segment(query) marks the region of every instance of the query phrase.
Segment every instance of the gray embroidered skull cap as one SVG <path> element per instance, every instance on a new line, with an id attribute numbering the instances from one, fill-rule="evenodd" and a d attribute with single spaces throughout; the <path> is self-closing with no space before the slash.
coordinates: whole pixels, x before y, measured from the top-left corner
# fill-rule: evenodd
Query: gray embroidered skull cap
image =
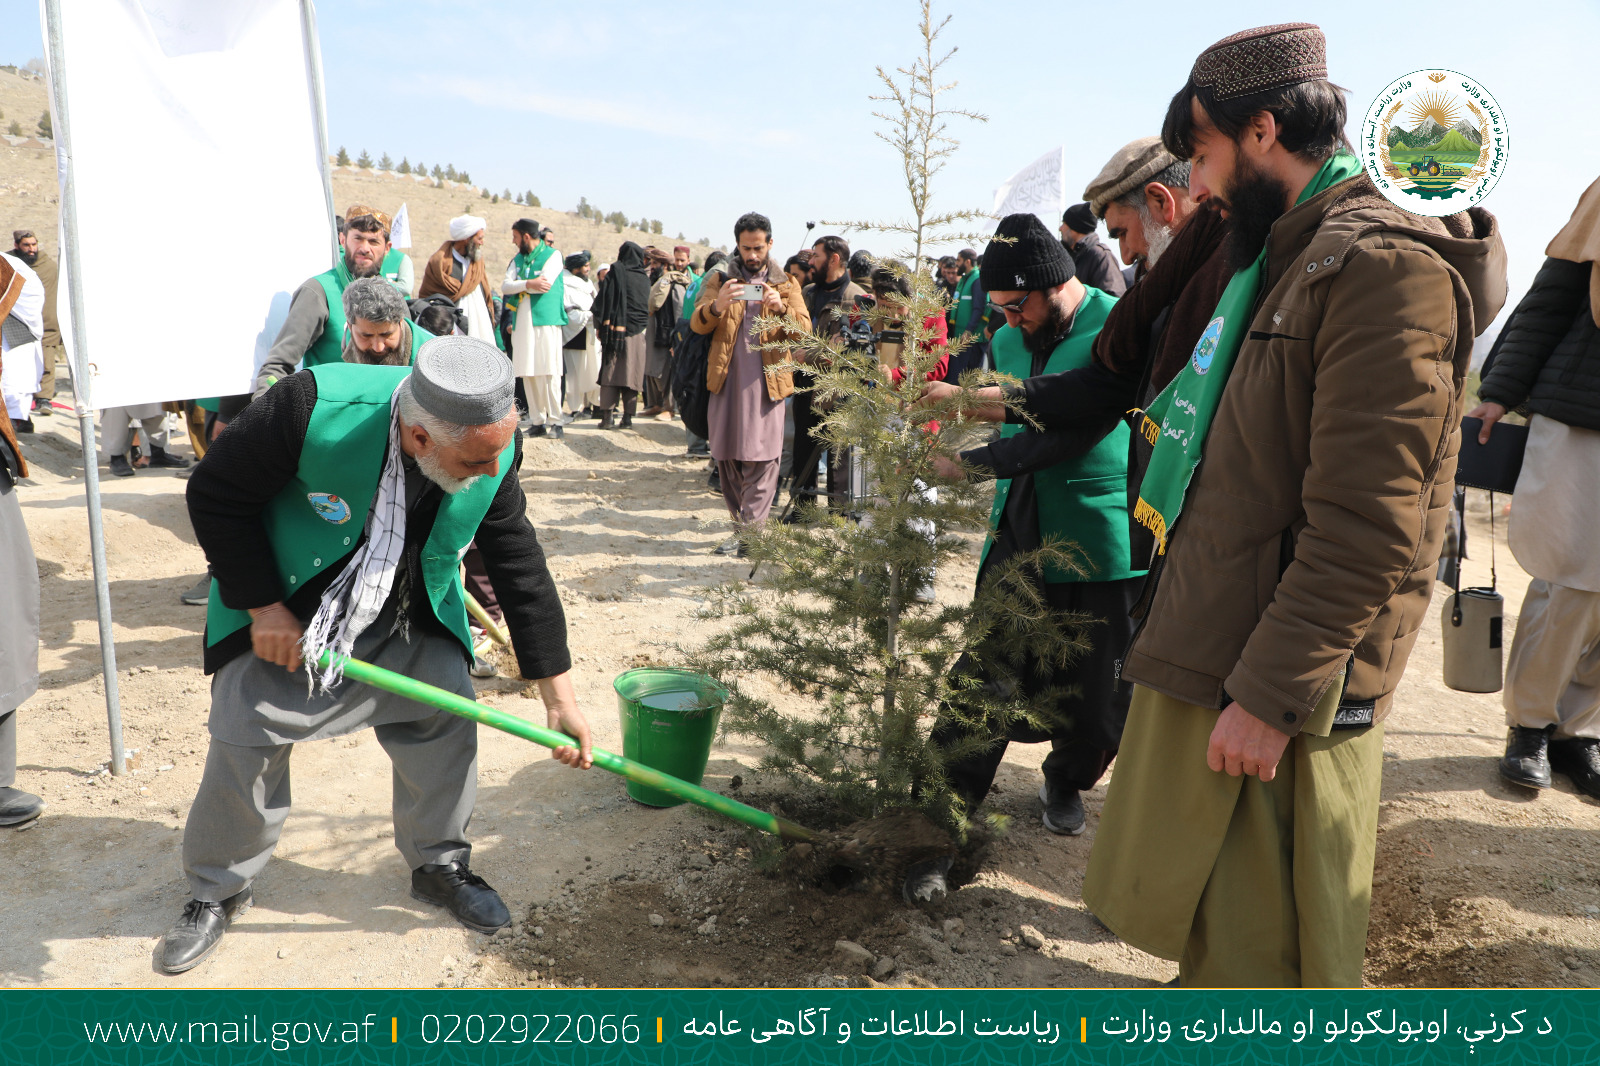
<path id="1" fill-rule="evenodd" d="M 466 426 L 498 423 L 511 410 L 514 396 L 514 382 L 509 360 L 494 346 L 476 338 L 454 335 L 430 339 L 419 348 L 411 377 L 413 397 L 424 410 L 449 424 Z"/>

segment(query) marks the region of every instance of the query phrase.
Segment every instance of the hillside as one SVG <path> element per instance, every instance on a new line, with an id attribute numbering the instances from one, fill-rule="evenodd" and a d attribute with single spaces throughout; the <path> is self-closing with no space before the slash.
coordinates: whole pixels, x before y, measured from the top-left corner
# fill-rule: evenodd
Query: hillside
<path id="1" fill-rule="evenodd" d="M 575 213 L 551 208 L 528 208 L 504 200 L 497 204 L 482 198 L 480 188 L 446 182 L 444 189 L 411 177 L 350 167 L 336 169 L 332 180 L 335 210 L 342 213 L 350 203 L 363 202 L 392 215 L 403 202 L 408 204 L 414 245 L 410 252 L 419 282 L 427 258 L 446 237 L 449 218 L 468 212 L 488 221 L 487 257 L 492 275 L 503 268 L 514 253 L 508 228 L 518 217 L 531 217 L 555 230 L 558 248 L 565 253 L 589 249 L 596 264 L 612 261 L 624 240 L 669 247 L 680 242 L 672 236 L 679 231 L 669 218 L 663 235 L 654 235 L 629 227 L 618 233 L 613 225 L 579 218 Z M 0 237 L 8 249 L 11 229 L 34 229 L 47 253 L 57 254 L 58 191 L 52 146 L 31 137 L 19 148 L 0 138 Z M 0 69 L 0 131 L 14 119 L 31 135 L 40 114 L 48 108 L 45 83 Z M 519 180 L 519 185 L 538 191 L 541 175 L 535 170 Z M 159 164 L 159 146 L 152 146 L 150 159 L 130 163 Z M 693 257 L 702 260 L 711 248 L 693 243 Z M 470 170 L 472 160 L 461 159 Z"/>

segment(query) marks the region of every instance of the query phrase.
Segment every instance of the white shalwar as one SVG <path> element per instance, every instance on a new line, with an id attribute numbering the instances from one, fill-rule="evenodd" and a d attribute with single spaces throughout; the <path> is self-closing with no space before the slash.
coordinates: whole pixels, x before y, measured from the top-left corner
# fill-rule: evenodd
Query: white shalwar
<path id="1" fill-rule="evenodd" d="M 532 425 L 556 425 L 561 423 L 560 380 L 563 368 L 562 347 L 562 327 L 558 325 L 535 326 L 530 323 L 532 300 L 526 298 L 520 302 L 511 336 L 513 374 L 523 379 Z M 526 292 L 529 282 L 519 278 L 514 258 L 507 269 L 502 288 L 503 297 Z M 553 285 L 561 275 L 563 258 L 559 251 L 553 249 L 538 275 Z"/>
<path id="2" fill-rule="evenodd" d="M 14 348 L 6 336 L 11 330 L 0 331 L 0 389 L 8 417 L 18 420 L 30 419 L 34 395 L 39 389 L 44 367 L 42 346 L 38 339 L 44 333 L 43 316 L 45 293 L 41 280 L 27 264 L 14 256 L 6 255 L 7 260 L 23 279 L 22 290 L 10 313 L 35 339 L 30 343 L 19 343 Z"/>
<path id="3" fill-rule="evenodd" d="M 586 343 L 582 348 L 562 348 L 566 364 L 566 385 L 565 402 L 568 410 L 576 413 L 587 407 L 599 407 L 600 395 L 598 380 L 600 364 L 598 335 L 593 323 L 592 309 L 597 291 L 594 282 L 564 270 L 564 300 L 569 322 L 562 332 L 563 346 L 581 333 L 585 333 Z"/>

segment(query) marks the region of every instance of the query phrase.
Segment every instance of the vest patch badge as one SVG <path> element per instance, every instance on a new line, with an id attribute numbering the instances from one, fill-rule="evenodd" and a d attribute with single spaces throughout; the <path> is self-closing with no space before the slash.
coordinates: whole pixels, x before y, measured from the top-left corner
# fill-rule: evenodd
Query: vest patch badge
<path id="1" fill-rule="evenodd" d="M 309 493 L 308 499 L 313 510 L 318 516 L 335 525 L 343 524 L 351 518 L 352 512 L 349 504 L 336 495 L 327 493 Z"/>

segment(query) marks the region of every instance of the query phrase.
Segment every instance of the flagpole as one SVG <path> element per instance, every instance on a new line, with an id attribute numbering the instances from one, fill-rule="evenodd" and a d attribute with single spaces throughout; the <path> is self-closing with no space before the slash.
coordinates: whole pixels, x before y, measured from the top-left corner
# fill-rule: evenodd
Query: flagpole
<path id="1" fill-rule="evenodd" d="M 90 403 L 90 377 L 81 276 L 70 116 L 67 105 L 66 72 L 59 0 L 43 0 L 54 132 L 60 180 L 60 221 L 63 256 L 69 297 L 72 340 L 68 354 L 85 468 L 86 495 L 101 656 L 111 750 L 110 773 L 120 776 L 126 772 L 115 647 L 110 598 L 93 413 Z"/>
<path id="2" fill-rule="evenodd" d="M 329 159 L 323 76 L 314 4 L 313 0 L 300 0 L 301 20 L 307 70 L 307 78 L 311 96 L 313 125 L 315 131 L 317 156 L 323 187 L 328 224 L 332 240 L 332 261 L 336 263 L 342 253 L 338 245 L 338 236 L 334 221 L 336 214 L 331 183 L 331 164 Z"/>

